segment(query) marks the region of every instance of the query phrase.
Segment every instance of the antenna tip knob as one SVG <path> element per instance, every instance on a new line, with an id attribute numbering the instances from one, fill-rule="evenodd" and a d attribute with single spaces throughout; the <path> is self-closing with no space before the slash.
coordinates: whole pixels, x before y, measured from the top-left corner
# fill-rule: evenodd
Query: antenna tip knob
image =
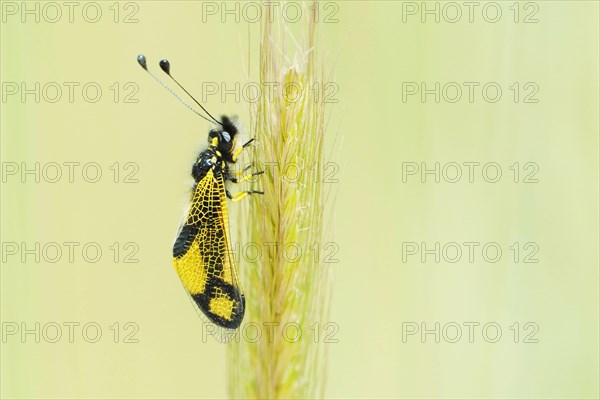
<path id="1" fill-rule="evenodd" d="M 160 69 L 161 68 L 166 74 L 170 75 L 170 64 L 168 60 L 166 59 L 164 59 L 159 62 Z"/>
<path id="2" fill-rule="evenodd" d="M 146 70 L 147 70 L 147 65 L 145 56 L 142 54 L 141 54 L 137 56 L 137 60 L 138 62 L 141 66 L 143 68 Z"/>

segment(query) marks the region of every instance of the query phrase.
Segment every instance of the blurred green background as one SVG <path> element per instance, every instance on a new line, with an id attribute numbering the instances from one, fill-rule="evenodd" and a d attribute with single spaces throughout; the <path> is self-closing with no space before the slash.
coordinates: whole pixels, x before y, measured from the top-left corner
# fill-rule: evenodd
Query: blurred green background
<path id="1" fill-rule="evenodd" d="M 337 164 L 335 189 L 334 241 L 338 244 L 330 321 L 337 324 L 336 343 L 326 343 L 328 354 L 327 398 L 599 398 L 598 235 L 599 7 L 596 1 L 477 2 L 473 9 L 459 2 L 319 2 L 318 54 L 338 87 L 330 105 L 329 144 L 338 135 L 331 161 Z M 169 57 L 174 75 L 201 99 L 203 82 L 242 86 L 257 73 L 260 22 L 244 3 L 156 1 L 76 3 L 70 23 L 68 6 L 4 1 L 2 5 L 1 46 L 2 265 L 1 272 L 1 398 L 217 398 L 226 397 L 225 346 L 201 340 L 202 322 L 190 305 L 171 266 L 170 248 L 187 200 L 190 167 L 196 152 L 204 146 L 208 125 L 179 104 L 136 65 L 135 56 L 143 51 L 155 73 L 159 58 Z M 214 114 L 233 113 L 248 121 L 249 105 L 243 98 L 207 96 L 206 105 Z M 97 243 L 103 252 L 98 262 L 87 262 L 80 252 L 86 243 Z M 301 42 L 302 23 L 288 22 L 287 53 L 295 48 L 291 34 Z M 486 261 L 480 249 L 488 242 L 502 249 L 498 262 Z M 40 162 L 39 184 L 32 173 L 21 178 L 21 167 L 32 168 Z M 39 82 L 39 103 L 33 93 L 21 98 L 22 81 L 31 90 Z M 85 177 L 93 180 L 97 165 L 103 174 L 95 184 L 82 179 L 82 167 L 89 164 Z M 439 91 L 421 98 L 421 82 L 433 90 L 439 81 Z M 433 174 L 420 175 L 423 166 L 432 170 L 439 162 L 439 183 Z M 40 262 L 22 248 L 32 248 L 40 242 Z M 479 242 L 470 263 L 465 242 Z M 440 242 L 439 261 L 421 250 L 434 248 Z M 21 336 L 23 327 L 33 330 L 40 323 L 39 344 L 34 333 Z M 500 168 L 502 175 L 494 184 L 495 169 L 481 170 L 486 163 Z M 99 325 L 103 335 L 95 344 L 87 341 Z M 447 243 L 459 243 L 463 257 L 452 263 L 456 247 Z M 70 262 L 66 242 L 79 243 Z M 466 163 L 479 163 L 470 182 Z M 287 20 L 295 19 L 296 6 L 286 6 Z M 420 335 L 423 328 L 434 330 L 439 322 L 439 335 Z M 61 167 L 62 178 L 54 184 L 55 162 Z M 462 177 L 454 184 L 455 163 L 461 166 Z M 503 90 L 499 100 L 491 102 L 496 86 Z M 75 163 L 72 183 L 65 163 Z M 68 323 L 75 323 L 73 341 L 69 340 Z M 64 252 L 55 263 L 54 243 Z M 283 6 L 274 15 L 283 26 Z M 497 326 L 503 330 L 495 343 L 491 343 Z M 62 97 L 54 102 L 56 86 L 62 88 Z M 473 82 L 473 101 L 464 82 Z M 58 324 L 63 336 L 52 343 Z M 473 337 L 470 341 L 468 323 L 475 323 Z M 420 169 L 414 176 L 406 173 L 415 165 Z M 95 103 L 95 86 L 103 91 Z M 85 247 L 93 259 L 95 245 Z M 456 86 L 463 90 L 456 103 Z M 463 335 L 455 340 L 457 325 Z M 130 254 L 137 263 L 125 262 Z"/>

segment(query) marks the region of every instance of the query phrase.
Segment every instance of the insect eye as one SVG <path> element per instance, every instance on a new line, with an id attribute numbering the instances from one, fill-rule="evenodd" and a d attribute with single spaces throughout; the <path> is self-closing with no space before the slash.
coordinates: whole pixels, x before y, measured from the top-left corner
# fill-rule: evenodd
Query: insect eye
<path id="1" fill-rule="evenodd" d="M 225 131 L 222 132 L 222 137 L 224 141 L 228 142 L 231 141 L 231 137 L 229 133 Z"/>

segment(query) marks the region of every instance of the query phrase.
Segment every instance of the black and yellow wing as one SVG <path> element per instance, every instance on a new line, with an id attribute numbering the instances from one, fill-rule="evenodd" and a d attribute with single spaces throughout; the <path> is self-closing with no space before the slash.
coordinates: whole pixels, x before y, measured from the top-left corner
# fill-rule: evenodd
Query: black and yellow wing
<path id="1" fill-rule="evenodd" d="M 245 301 L 233 259 L 230 239 L 226 193 L 222 174 L 216 176 L 211 168 L 198 182 L 192 195 L 190 207 L 173 247 L 173 259 L 175 268 L 184 286 L 203 313 L 215 324 L 224 328 L 235 329 L 241 324 L 245 308 Z"/>

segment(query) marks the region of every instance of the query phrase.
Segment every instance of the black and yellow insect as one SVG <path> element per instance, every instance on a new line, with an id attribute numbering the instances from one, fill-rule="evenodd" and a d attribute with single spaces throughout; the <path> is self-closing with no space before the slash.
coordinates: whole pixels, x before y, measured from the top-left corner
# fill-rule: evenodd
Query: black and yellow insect
<path id="1" fill-rule="evenodd" d="M 230 118 L 222 115 L 221 122 L 215 119 L 190 95 L 193 99 L 219 127 L 210 131 L 208 137 L 208 148 L 200 152 L 192 168 L 192 175 L 195 181 L 189 208 L 179 230 L 173 248 L 173 260 L 175 268 L 185 288 L 201 311 L 214 323 L 222 328 L 233 329 L 238 327 L 243 319 L 245 308 L 245 299 L 232 255 L 227 204 L 227 197 L 234 201 L 240 200 L 250 194 L 263 194 L 252 189 L 232 196 L 226 188 L 226 181 L 240 183 L 264 172 L 254 172 L 238 178 L 247 168 L 235 174 L 230 171 L 229 164 L 236 162 L 239 155 L 254 139 L 250 140 L 236 150 L 236 137 L 239 131 Z M 160 66 L 189 96 L 189 93 L 170 75 L 170 66 L 168 60 L 161 60 Z M 140 55 L 137 62 L 166 88 L 166 85 L 147 70 L 145 57 Z M 193 109 L 179 97 L 174 95 L 181 101 L 203 118 L 208 119 Z"/>

